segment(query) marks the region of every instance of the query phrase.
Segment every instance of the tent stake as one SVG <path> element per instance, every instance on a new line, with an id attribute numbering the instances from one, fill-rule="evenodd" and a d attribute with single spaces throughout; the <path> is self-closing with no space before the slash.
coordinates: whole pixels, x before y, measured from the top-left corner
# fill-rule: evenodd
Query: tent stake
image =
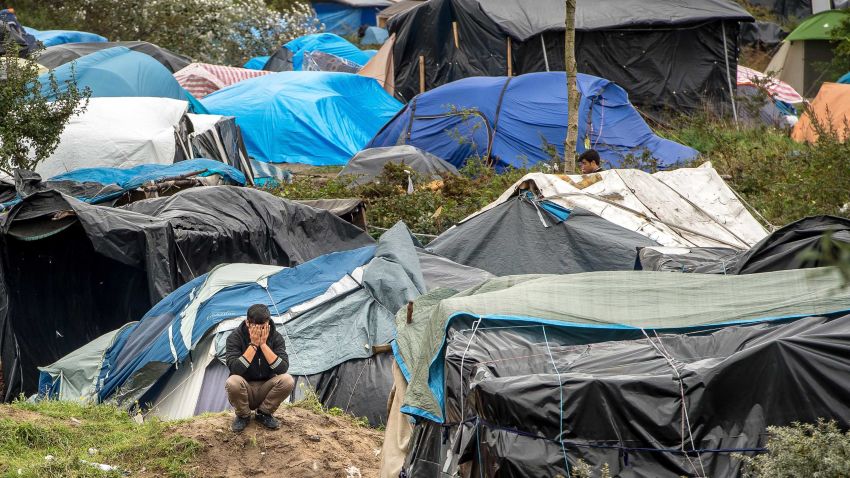
<path id="1" fill-rule="evenodd" d="M 512 76 L 512 41 L 510 35 L 507 38 L 507 76 L 510 77 Z"/>
<path id="2" fill-rule="evenodd" d="M 420 55 L 419 60 L 419 69 L 420 89 L 420 93 L 425 93 L 425 57 Z"/>

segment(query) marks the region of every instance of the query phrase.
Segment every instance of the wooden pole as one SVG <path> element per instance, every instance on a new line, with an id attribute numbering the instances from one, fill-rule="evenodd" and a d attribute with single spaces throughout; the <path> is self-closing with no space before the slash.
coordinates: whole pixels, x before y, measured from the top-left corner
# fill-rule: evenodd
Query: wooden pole
<path id="1" fill-rule="evenodd" d="M 459 48 L 459 42 L 458 27 L 457 22 L 452 22 L 453 33 L 454 43 L 456 49 Z"/>
<path id="2" fill-rule="evenodd" d="M 509 35 L 507 38 L 507 76 L 510 77 L 512 76 L 512 40 Z"/>
<path id="3" fill-rule="evenodd" d="M 565 64 L 568 99 L 568 122 L 566 135 L 564 143 L 564 173 L 575 168 L 574 163 L 578 131 L 578 114 L 579 94 L 576 83 L 577 71 L 575 57 L 575 20 L 576 0 L 565 0 Z"/>
<path id="4" fill-rule="evenodd" d="M 419 71 L 420 89 L 420 93 L 425 93 L 425 57 L 420 55 L 419 60 Z"/>

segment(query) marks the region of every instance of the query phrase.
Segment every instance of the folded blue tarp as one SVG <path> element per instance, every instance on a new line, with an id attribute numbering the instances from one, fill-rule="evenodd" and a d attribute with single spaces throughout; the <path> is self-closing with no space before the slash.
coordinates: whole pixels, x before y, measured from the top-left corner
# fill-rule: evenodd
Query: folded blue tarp
<path id="1" fill-rule="evenodd" d="M 149 55 L 131 50 L 125 47 L 114 47 L 92 53 L 51 70 L 58 82 L 59 91 L 66 91 L 70 80 L 75 79 L 78 88 L 89 88 L 93 97 L 157 97 L 170 98 L 188 101 L 193 112 L 198 113 L 206 112 L 195 98 L 181 87 L 168 69 Z M 42 87 L 42 95 L 51 99 L 55 96 L 50 83 L 50 77 L 47 73 L 38 77 Z"/>
<path id="2" fill-rule="evenodd" d="M 56 30 L 39 31 L 28 27 L 23 27 L 27 32 L 32 35 L 46 47 L 69 43 L 81 43 L 104 42 L 108 41 L 106 37 L 92 33 L 76 31 Z"/>
<path id="3" fill-rule="evenodd" d="M 231 166 L 216 160 L 199 158 L 182 161 L 171 165 L 164 165 L 148 164 L 125 169 L 117 168 L 88 168 L 80 169 L 51 178 L 47 181 L 70 181 L 82 183 L 87 182 L 99 183 L 105 185 L 116 185 L 122 189 L 90 197 L 78 197 L 79 200 L 94 204 L 107 201 L 120 196 L 126 192 L 140 187 L 147 183 L 173 178 L 200 171 L 205 171 L 197 175 L 202 177 L 216 174 L 222 176 L 226 183 L 233 185 L 245 185 L 246 179 L 243 173 Z"/>
<path id="4" fill-rule="evenodd" d="M 235 117 L 241 129 L 249 155 L 260 161 L 275 163 L 302 163 L 314 165 L 343 165 L 367 143 L 380 128 L 395 115 L 402 105 L 392 97 L 373 79 L 354 74 L 325 72 L 297 72 L 293 71 L 267 75 L 243 81 L 209 95 L 201 101 L 211 113 Z"/>
<path id="5" fill-rule="evenodd" d="M 243 65 L 244 68 L 249 69 L 258 70 L 262 70 L 268 60 L 269 60 L 270 56 L 258 56 L 250 59 Z"/>
<path id="6" fill-rule="evenodd" d="M 497 170 L 513 167 L 523 167 L 552 160 L 554 152 L 563 159 L 563 146 L 567 122 L 567 96 L 564 72 L 540 72 L 511 77 L 472 77 L 453 82 L 416 96 L 400 113 L 377 134 L 367 147 L 379 147 L 409 144 L 442 158 L 460 169 L 470 157 L 490 157 Z M 626 91 L 609 80 L 579 73 L 577 79 L 580 94 L 577 152 L 581 153 L 589 147 L 597 150 L 604 161 L 603 167 L 619 167 L 628 156 L 640 157 L 647 152 L 663 168 L 694 158 L 699 154 L 696 150 L 655 135 L 628 99 Z"/>

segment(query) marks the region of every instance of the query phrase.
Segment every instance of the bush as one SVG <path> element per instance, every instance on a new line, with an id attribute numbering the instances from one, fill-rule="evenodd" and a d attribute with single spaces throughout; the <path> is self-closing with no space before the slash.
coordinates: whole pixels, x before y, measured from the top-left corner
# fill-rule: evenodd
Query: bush
<path id="1" fill-rule="evenodd" d="M 26 2 L 19 6 L 23 20 L 30 18 L 46 23 L 37 26 L 41 28 L 61 28 L 88 31 L 100 34 L 112 41 L 144 40 L 204 62 L 240 66 L 250 57 L 270 54 L 285 42 L 302 35 L 317 32 L 320 26 L 307 2 L 287 2 L 280 11 L 271 8 L 262 0 L 65 0 L 51 6 L 50 24 L 36 1 L 32 6 L 33 12 L 27 13 Z"/>
<path id="2" fill-rule="evenodd" d="M 842 433 L 834 420 L 826 421 L 821 419 L 815 424 L 805 424 L 795 423 L 788 427 L 768 427 L 769 438 L 766 446 L 768 453 L 751 457 L 740 455 L 735 455 L 744 461 L 744 478 L 816 477 L 825 478 L 834 478 L 850 476 L 850 432 Z"/>

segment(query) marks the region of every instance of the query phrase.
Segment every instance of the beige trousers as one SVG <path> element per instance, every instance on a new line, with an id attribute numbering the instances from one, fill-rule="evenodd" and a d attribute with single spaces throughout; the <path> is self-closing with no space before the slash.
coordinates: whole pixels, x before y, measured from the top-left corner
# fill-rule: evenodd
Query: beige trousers
<path id="1" fill-rule="evenodd" d="M 225 386 L 230 404 L 234 407 L 236 415 L 243 417 L 249 417 L 253 409 L 269 415 L 273 414 L 284 400 L 290 395 L 294 388 L 294 379 L 288 374 L 277 375 L 266 381 L 248 381 L 240 375 L 231 375 L 227 380 Z"/>
<path id="2" fill-rule="evenodd" d="M 394 384 L 389 398 L 388 417 L 381 454 L 381 461 L 380 478 L 394 478 L 398 477 L 403 466 L 409 447 L 413 428 L 407 415 L 402 414 L 400 409 L 404 401 L 407 385 L 403 375 L 395 360 L 393 360 L 392 372 L 394 380 Z"/>

